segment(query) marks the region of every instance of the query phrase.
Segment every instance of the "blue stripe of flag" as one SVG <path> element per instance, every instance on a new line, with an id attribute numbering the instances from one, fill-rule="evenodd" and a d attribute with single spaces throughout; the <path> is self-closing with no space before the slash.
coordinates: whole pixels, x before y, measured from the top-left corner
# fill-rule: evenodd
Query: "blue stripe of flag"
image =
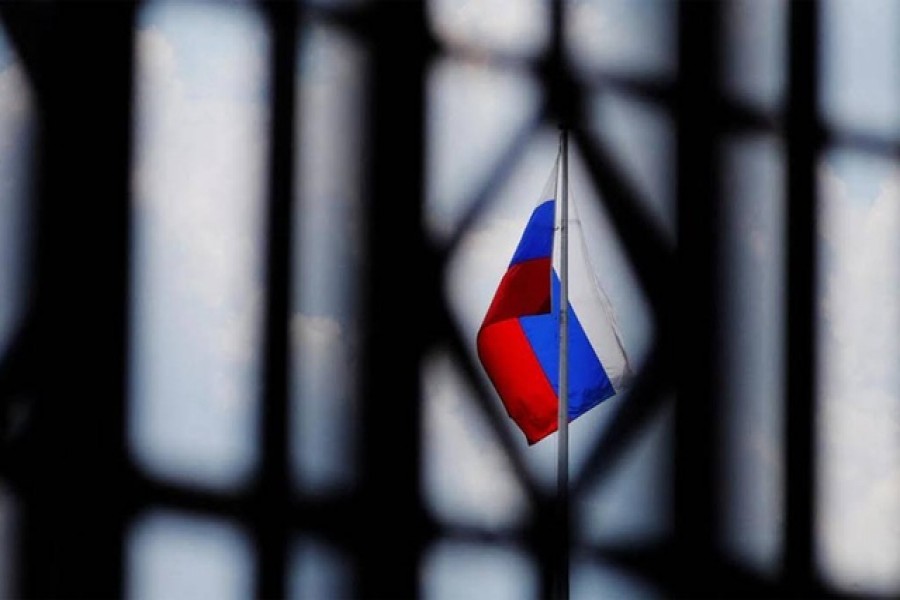
<path id="1" fill-rule="evenodd" d="M 604 400 L 614 395 L 615 391 L 599 359 L 593 349 L 570 303 L 568 316 L 569 320 L 569 418 L 573 419 L 588 411 Z M 519 319 L 532 348 L 557 397 L 559 392 L 559 361 L 558 314 L 555 310 L 552 314 L 523 317 Z M 554 271 L 552 279 L 554 294 L 558 299 L 560 282 L 558 277 Z"/>
<path id="2" fill-rule="evenodd" d="M 511 261 L 510 266 L 529 260 L 540 258 L 549 258 L 552 252 L 553 242 L 554 210 L 554 200 L 548 200 L 537 207 L 532 214 L 521 239 Z"/>

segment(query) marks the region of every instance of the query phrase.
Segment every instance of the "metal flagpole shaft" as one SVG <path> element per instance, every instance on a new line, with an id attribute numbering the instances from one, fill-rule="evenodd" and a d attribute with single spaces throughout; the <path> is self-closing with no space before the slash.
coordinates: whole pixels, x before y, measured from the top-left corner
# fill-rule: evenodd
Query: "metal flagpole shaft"
<path id="1" fill-rule="evenodd" d="M 569 595 L 569 549 L 568 476 L 568 132 L 564 127 L 561 132 L 560 145 L 562 173 L 559 198 L 560 202 L 560 261 L 559 342 L 560 346 L 559 359 L 558 445 L 557 508 L 560 522 L 557 529 L 560 545 L 558 552 L 559 567 L 558 574 L 558 599 L 567 600 Z"/>

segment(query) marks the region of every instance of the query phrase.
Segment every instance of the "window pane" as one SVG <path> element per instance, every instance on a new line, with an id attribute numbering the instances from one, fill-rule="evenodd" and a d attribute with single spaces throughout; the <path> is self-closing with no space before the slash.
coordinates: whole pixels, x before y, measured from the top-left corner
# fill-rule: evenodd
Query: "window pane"
<path id="1" fill-rule="evenodd" d="M 785 0 L 730 0 L 724 4 L 725 50 L 723 65 L 724 71 L 723 76 L 725 88 L 741 100 L 766 109 L 777 109 L 783 97 L 786 71 L 786 16 L 788 4 Z"/>
<path id="2" fill-rule="evenodd" d="M 218 600 L 239 600 L 252 598 L 253 586 L 252 554 L 247 540 L 237 529 L 222 522 L 167 513 L 156 513 L 139 518 L 128 539 L 127 596 L 135 600 L 196 600 L 202 598 L 214 598 Z"/>
<path id="3" fill-rule="evenodd" d="M 896 134 L 900 129 L 900 72 L 896 67 L 896 59 L 900 53 L 900 4 L 892 0 L 868 0 L 855 2 L 843 0 L 827 0 L 823 3 L 822 50 L 823 69 L 822 86 L 822 109 L 827 120 L 840 126 L 877 132 Z"/>
<path id="4" fill-rule="evenodd" d="M 784 379 L 783 365 L 784 315 L 783 265 L 785 260 L 784 239 L 783 151 L 775 138 L 760 136 L 732 140 L 724 149 L 722 238 L 723 284 L 723 320 L 727 327 L 723 336 L 723 409 L 722 464 L 724 533 L 726 546 L 746 563 L 771 576 L 778 573 L 781 554 L 784 492 L 783 487 L 783 401 Z"/>
<path id="5" fill-rule="evenodd" d="M 437 63 L 430 73 L 428 83 L 427 191 L 425 210 L 426 224 L 432 235 L 439 237 L 451 233 L 470 206 L 468 202 L 491 173 L 512 139 L 538 110 L 539 94 L 531 78 L 509 70 L 493 69 L 474 63 L 446 60 Z"/>
<path id="6" fill-rule="evenodd" d="M 472 392 L 446 357 L 434 357 L 426 362 L 423 374 L 424 421 L 423 442 L 423 475 L 426 499 L 432 510 L 445 520 L 496 530 L 518 525 L 526 515 L 529 507 L 525 493 L 501 445 L 496 439 L 472 397 Z"/>
<path id="7" fill-rule="evenodd" d="M 514 548 L 499 546 L 484 546 L 445 542 L 437 545 L 424 559 L 422 589 L 423 597 L 432 600 L 505 600 L 519 600 L 538 597 L 536 565 L 521 552 Z"/>
<path id="8" fill-rule="evenodd" d="M 0 356 L 1 358 L 18 319 L 22 316 L 26 278 L 28 234 L 30 229 L 27 198 L 29 181 L 31 148 L 34 131 L 34 120 L 31 91 L 22 66 L 7 39 L 3 27 L 0 23 Z"/>
<path id="9" fill-rule="evenodd" d="M 589 72 L 597 70 L 646 76 L 669 77 L 675 75 L 677 50 L 677 22 L 676 3 L 672 0 L 576 0 L 567 2 L 566 39 L 571 57 L 576 66 Z"/>
<path id="10" fill-rule="evenodd" d="M 595 599 L 600 596 L 607 598 L 638 600 L 647 600 L 667 597 L 661 591 L 648 583 L 639 579 L 629 572 L 625 572 L 614 567 L 598 561 L 592 561 L 577 558 L 573 560 L 570 585 L 571 599 L 576 600 L 588 600 Z"/>
<path id="11" fill-rule="evenodd" d="M 612 152 L 615 163 L 638 193 L 644 208 L 661 229 L 674 240 L 676 236 L 676 222 L 675 181 L 673 165 L 674 149 L 674 133 L 672 119 L 657 106 L 634 98 L 613 93 L 599 93 L 594 96 L 591 106 L 591 126 L 596 135 Z"/>
<path id="12" fill-rule="evenodd" d="M 357 346 L 360 332 L 358 304 L 360 278 L 365 266 L 362 235 L 363 201 L 362 179 L 365 84 L 365 56 L 357 43 L 333 29 L 318 26 L 302 29 L 298 58 L 298 161 L 296 168 L 298 201 L 293 224 L 297 242 L 294 249 L 295 280 L 291 337 L 295 363 L 292 392 L 292 462 L 295 481 L 305 492 L 318 493 L 352 485 L 355 475 Z"/>
<path id="13" fill-rule="evenodd" d="M 255 440 L 258 400 L 258 352 L 261 293 L 261 221 L 264 207 L 267 104 L 267 33 L 255 12 L 236 4 L 179 3 L 151 3 L 140 13 L 137 37 L 137 128 L 134 179 L 135 203 L 133 399 L 130 421 L 131 444 L 142 463 L 156 473 L 204 485 L 233 485 L 247 475 L 256 459 Z"/>
<path id="14" fill-rule="evenodd" d="M 332 547 L 320 541 L 307 538 L 297 542 L 294 547 L 290 565 L 289 597 L 298 600 L 312 599 L 317 600 L 343 600 L 353 598 L 352 573 L 348 557 Z"/>
<path id="15" fill-rule="evenodd" d="M 819 182 L 822 231 L 819 275 L 820 311 L 819 420 L 818 425 L 819 489 L 817 544 L 826 576 L 842 588 L 859 593 L 897 595 L 900 591 L 900 491 L 897 475 L 900 471 L 900 375 L 896 366 L 900 361 L 900 270 L 897 259 L 900 236 L 900 171 L 893 162 L 849 151 L 837 150 L 828 153 L 820 165 Z"/>
<path id="16" fill-rule="evenodd" d="M 572 512 L 576 519 L 576 538 L 591 544 L 620 544 L 624 545 L 661 540 L 672 531 L 671 497 L 672 481 L 672 457 L 674 450 L 674 417 L 671 400 L 667 399 L 663 410 L 646 426 L 621 462 L 608 479 L 585 490 L 581 497 L 573 500 Z M 601 406 L 593 411 L 608 413 L 606 422 L 619 406 Z"/>
<path id="17" fill-rule="evenodd" d="M 532 55 L 546 45 L 549 39 L 549 3 L 544 0 L 480 0 L 476 2 L 460 2 L 456 0 L 429 0 L 428 5 L 428 15 L 431 26 L 439 39 L 449 45 L 494 50 L 523 55 Z"/>

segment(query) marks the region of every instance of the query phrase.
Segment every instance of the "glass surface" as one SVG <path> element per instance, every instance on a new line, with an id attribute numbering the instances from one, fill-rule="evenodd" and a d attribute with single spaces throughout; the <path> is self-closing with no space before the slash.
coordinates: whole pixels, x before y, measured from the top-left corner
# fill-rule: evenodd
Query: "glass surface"
<path id="1" fill-rule="evenodd" d="M 361 330 L 359 310 L 361 279 L 366 266 L 363 235 L 364 201 L 363 177 L 365 96 L 365 54 L 356 42 L 334 29 L 322 26 L 301 27 L 297 58 L 297 127 L 298 153 L 295 167 L 297 200 L 293 220 L 295 246 L 293 250 L 294 285 L 292 301 L 291 340 L 293 354 L 291 436 L 292 473 L 296 485 L 306 493 L 318 494 L 352 487 L 356 476 L 357 354 Z"/>
<path id="2" fill-rule="evenodd" d="M 892 0 L 825 0 L 822 4 L 822 37 L 821 50 L 822 68 L 820 105 L 827 123 L 838 128 L 869 132 L 893 137 L 900 133 L 900 72 L 896 67 L 896 57 L 900 55 L 900 4 Z"/>
<path id="3" fill-rule="evenodd" d="M 817 550 L 826 578 L 841 589 L 863 594 L 896 595 L 900 592 L 900 490 L 897 477 L 900 470 L 900 373 L 896 368 L 900 358 L 900 267 L 897 260 L 900 241 L 900 171 L 893 161 L 835 148 L 820 161 L 818 184 L 821 197 L 818 316 L 820 353 L 817 456 L 819 460 Z"/>
<path id="4" fill-rule="evenodd" d="M 422 595 L 429 600 L 518 600 L 538 597 L 537 568 L 529 558 L 516 548 L 499 545 L 487 546 L 447 542 L 440 542 L 424 557 L 422 587 Z"/>
<path id="5" fill-rule="evenodd" d="M 257 458 L 256 431 L 259 397 L 259 354 L 262 295 L 262 232 L 266 193 L 268 32 L 254 8 L 237 4 L 155 2 L 140 10 L 136 40 L 136 143 L 133 175 L 134 205 L 132 403 L 129 422 L 131 447 L 139 461 L 153 473 L 193 484 L 217 487 L 234 486 L 248 476 Z"/>
<path id="6" fill-rule="evenodd" d="M 632 76 L 669 78 L 674 76 L 677 65 L 677 3 L 672 0 L 577 0 L 567 2 L 565 30 L 568 53 L 575 66 L 589 75 L 593 72 L 613 73 Z"/>
<path id="7" fill-rule="evenodd" d="M 473 50 L 495 51 L 524 57 L 535 54 L 549 42 L 549 2 L 545 0 L 480 0 L 476 2 L 460 2 L 456 0 L 429 0 L 427 7 L 429 23 L 439 40 L 450 46 L 458 46 Z"/>
<path id="8" fill-rule="evenodd" d="M 315 600 L 341 600 L 354 598 L 352 573 L 349 558 L 330 545 L 315 539 L 305 537 L 296 541 L 293 547 L 289 565 L 289 583 L 288 588 L 289 598 L 296 600 L 310 599 Z"/>
<path id="9" fill-rule="evenodd" d="M 726 547 L 746 565 L 771 577 L 779 572 L 783 541 L 784 497 L 783 447 L 784 349 L 784 267 L 786 256 L 784 244 L 784 152 L 777 138 L 760 135 L 728 139 L 723 147 L 724 167 L 722 183 L 722 294 L 723 318 L 726 328 L 723 337 L 722 445 L 723 527 Z"/>
<path id="10" fill-rule="evenodd" d="M 485 530 L 505 530 L 520 524 L 529 514 L 528 499 L 502 446 L 497 440 L 472 396 L 472 391 L 447 357 L 435 356 L 425 361 L 423 372 L 424 425 L 423 430 L 423 475 L 424 495 L 428 505 L 443 521 L 479 527 Z"/>
<path id="11" fill-rule="evenodd" d="M 219 600 L 239 600 L 252 598 L 253 589 L 253 571 L 252 552 L 245 536 L 231 525 L 215 520 L 165 512 L 155 512 L 139 517 L 127 540 L 127 567 L 126 596 L 134 600 L 193 600 L 211 598 Z"/>
<path id="12" fill-rule="evenodd" d="M 535 118 L 539 107 L 540 96 L 533 79 L 517 71 L 491 68 L 476 62 L 441 60 L 430 71 L 427 82 L 427 144 L 425 222 L 429 232 L 440 241 L 454 232 L 460 220 L 471 207 L 471 201 L 497 166 L 500 159 L 526 124 Z"/>
<path id="13" fill-rule="evenodd" d="M 724 88 L 734 97 L 753 106 L 774 112 L 780 107 L 785 91 L 787 67 L 787 10 L 790 2 L 783 0 L 730 0 L 723 3 L 724 37 L 725 46 L 722 63 Z"/>
<path id="14" fill-rule="evenodd" d="M 662 231 L 674 241 L 677 235 L 677 206 L 675 198 L 675 139 L 673 122 L 666 112 L 653 104 L 636 98 L 614 93 L 596 93 L 592 97 L 589 126 L 599 141 L 605 146 L 616 169 L 634 189 L 642 208 Z"/>

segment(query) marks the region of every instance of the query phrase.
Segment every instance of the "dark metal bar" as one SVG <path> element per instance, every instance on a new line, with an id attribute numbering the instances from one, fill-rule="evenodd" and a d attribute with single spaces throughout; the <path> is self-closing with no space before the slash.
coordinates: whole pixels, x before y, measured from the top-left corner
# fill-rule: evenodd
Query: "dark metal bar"
<path id="1" fill-rule="evenodd" d="M 257 580 L 256 595 L 261 598 L 285 598 L 291 488 L 289 484 L 289 386 L 291 349 L 289 343 L 292 279 L 291 254 L 294 232 L 292 227 L 294 198 L 296 71 L 298 12 L 294 2 L 264 2 L 262 7 L 268 20 L 272 37 L 272 53 L 270 63 L 271 101 L 269 175 L 269 200 L 267 222 L 265 326 L 263 348 L 263 386 L 259 440 L 261 446 L 262 466 L 255 495 L 254 532 L 257 538 Z"/>
<path id="2" fill-rule="evenodd" d="M 225 492 L 188 488 L 135 473 L 133 477 L 133 487 L 136 493 L 132 495 L 132 503 L 129 509 L 129 514 L 139 514 L 144 511 L 160 507 L 167 507 L 249 524 L 253 530 L 260 528 L 254 521 L 259 502 L 255 495 L 241 492 Z M 358 505 L 350 496 L 338 495 L 319 498 L 286 497 L 284 501 L 288 508 L 284 521 L 280 523 L 286 535 L 298 535 L 302 533 L 310 533 L 341 546 L 349 549 L 361 525 L 361 517 L 355 509 Z"/>
<path id="3" fill-rule="evenodd" d="M 20 453 L 18 446 L 22 443 L 21 416 L 27 409 L 29 402 L 26 396 L 34 387 L 35 382 L 29 378 L 36 374 L 33 327 L 34 320 L 30 312 L 23 316 L 12 335 L 6 351 L 0 357 L 0 477 L 9 476 Z"/>
<path id="4" fill-rule="evenodd" d="M 20 497 L 17 594 L 21 597 L 121 597 L 123 590 L 123 538 L 127 494 L 125 405 L 128 339 L 127 310 L 130 245 L 130 211 L 129 192 L 134 5 L 130 3 L 49 3 L 3 3 L 0 7 L 6 25 L 35 87 L 39 124 L 38 169 L 35 180 L 35 239 L 31 309 L 34 360 L 30 364 L 30 419 L 16 467 L 16 489 Z"/>
<path id="5" fill-rule="evenodd" d="M 676 82 L 654 80 L 650 80 L 631 75 L 612 72 L 600 72 L 591 74 L 586 84 L 594 86 L 601 93 L 612 93 L 634 98 L 653 103 L 654 107 L 662 110 L 672 112 L 676 106 Z"/>
<path id="6" fill-rule="evenodd" d="M 664 596 L 669 596 L 670 591 L 678 588 L 683 575 L 678 569 L 682 559 L 678 554 L 678 547 L 666 542 L 635 545 L 630 547 L 618 545 L 585 547 L 580 549 L 582 555 L 601 566 L 617 568 L 640 578 L 643 583 L 648 584 Z M 783 598 L 787 597 L 777 581 L 759 577 L 758 573 L 722 554 L 717 554 L 710 563 L 703 565 L 707 573 L 717 574 L 717 578 L 727 582 L 727 592 L 714 591 L 710 594 L 698 597 L 746 599 L 775 598 Z"/>
<path id="7" fill-rule="evenodd" d="M 366 180 L 368 193 L 365 219 L 366 265 L 364 292 L 360 398 L 361 442 L 359 446 L 361 471 L 360 507 L 364 526 L 356 535 L 359 597 L 366 598 L 412 598 L 418 596 L 419 561 L 425 548 L 423 534 L 427 525 L 421 498 L 420 454 L 421 450 L 420 362 L 432 337 L 441 287 L 439 271 L 426 243 L 422 221 L 425 155 L 424 132 L 425 102 L 425 73 L 434 43 L 426 36 L 425 6 L 414 2 L 375 3 L 368 10 L 368 43 L 371 84 L 369 90 Z"/>
<path id="8" fill-rule="evenodd" d="M 787 349 L 784 446 L 787 452 L 785 468 L 786 494 L 786 518 L 784 566 L 790 594 L 807 595 L 814 590 L 814 545 L 816 466 L 816 365 L 817 347 L 816 322 L 817 234 L 816 166 L 821 137 L 817 125 L 819 6 L 816 0 L 789 4 L 789 43 L 786 135 L 787 161 L 787 226 L 785 240 L 787 245 L 786 294 L 787 311 L 785 339 Z"/>
<path id="9" fill-rule="evenodd" d="M 675 358 L 677 376 L 674 509 L 676 542 L 679 565 L 673 591 L 678 596 L 695 597 L 722 592 L 727 581 L 713 569 L 721 500 L 716 478 L 718 472 L 716 436 L 720 367 L 718 360 L 719 283 L 717 262 L 719 243 L 719 188 L 718 137 L 719 59 L 720 3 L 685 0 L 679 3 L 679 68 L 676 122 L 677 137 L 678 261 L 678 298 L 670 297 L 678 308 L 677 337 L 669 337 L 669 355 Z"/>
<path id="10" fill-rule="evenodd" d="M 872 155 L 896 159 L 900 158 L 900 139 L 868 132 L 848 130 L 823 130 L 820 124 L 816 122 L 814 126 L 820 141 L 818 147 L 831 146 L 839 146 Z"/>

